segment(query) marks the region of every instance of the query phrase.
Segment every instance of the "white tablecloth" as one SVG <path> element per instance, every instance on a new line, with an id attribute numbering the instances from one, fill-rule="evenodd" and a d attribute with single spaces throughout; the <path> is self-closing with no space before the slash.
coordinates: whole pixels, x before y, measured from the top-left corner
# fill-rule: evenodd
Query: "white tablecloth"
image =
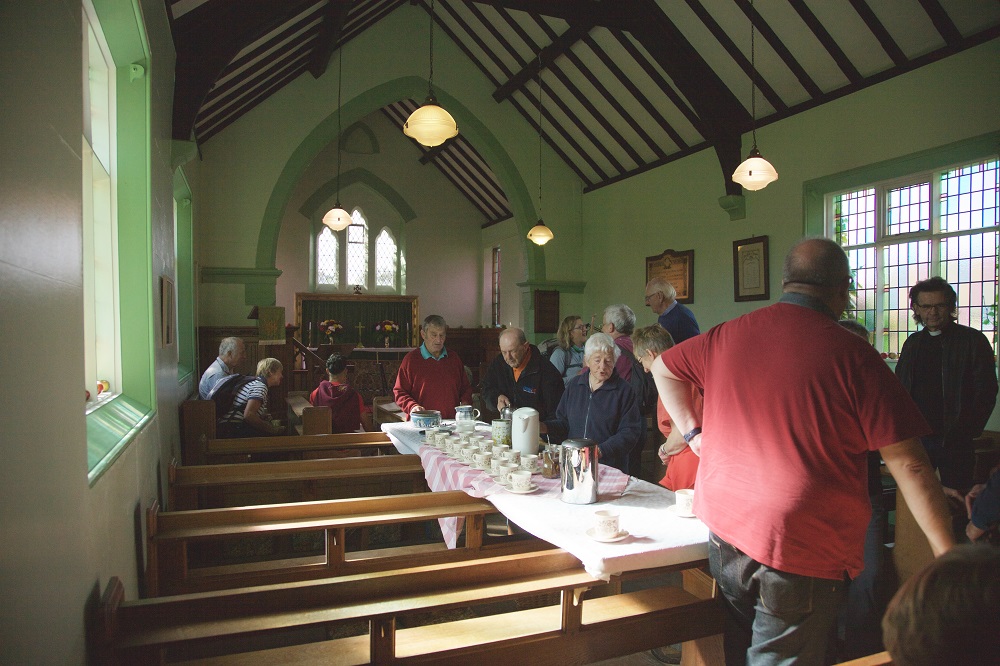
<path id="1" fill-rule="evenodd" d="M 674 505 L 674 494 L 662 487 L 634 478 L 628 480 L 622 493 L 620 484 L 614 482 L 615 492 L 608 492 L 608 484 L 601 484 L 598 503 L 586 505 L 567 504 L 561 501 L 558 484 L 549 484 L 533 494 L 518 495 L 491 484 L 484 473 L 480 480 L 475 473 L 445 475 L 435 470 L 428 481 L 432 488 L 447 478 L 468 487 L 446 489 L 462 489 L 474 496 L 485 497 L 512 522 L 528 532 L 575 555 L 591 575 L 606 579 L 612 575 L 628 571 L 686 563 L 707 558 L 708 529 L 699 519 L 675 516 L 669 508 Z M 435 468 L 442 467 L 437 449 L 421 451 L 422 435 L 410 423 L 386 423 L 381 425 L 401 453 L 420 453 L 427 474 L 429 459 Z M 616 543 L 600 543 L 587 536 L 587 530 L 594 525 L 594 511 L 610 507 L 619 511 L 621 528 L 629 533 L 628 537 Z"/>

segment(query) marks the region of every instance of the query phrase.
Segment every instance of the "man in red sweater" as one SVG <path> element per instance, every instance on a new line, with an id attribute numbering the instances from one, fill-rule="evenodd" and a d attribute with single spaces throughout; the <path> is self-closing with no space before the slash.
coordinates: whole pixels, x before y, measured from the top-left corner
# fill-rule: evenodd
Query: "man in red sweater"
<path id="1" fill-rule="evenodd" d="M 420 332 L 423 342 L 420 347 L 408 353 L 401 362 L 393 392 L 395 401 L 407 415 L 416 410 L 439 410 L 443 419 L 455 418 L 455 407 L 460 404 L 471 404 L 472 390 L 463 363 L 457 354 L 448 352 L 445 346 L 447 327 L 445 320 L 440 315 L 430 315 L 424 319 Z"/>

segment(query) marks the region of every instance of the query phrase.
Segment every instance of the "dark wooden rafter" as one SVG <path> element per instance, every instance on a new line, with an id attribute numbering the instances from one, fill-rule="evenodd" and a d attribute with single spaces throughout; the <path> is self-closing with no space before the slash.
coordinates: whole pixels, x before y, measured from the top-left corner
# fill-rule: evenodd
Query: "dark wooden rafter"
<path id="1" fill-rule="evenodd" d="M 191 140 L 196 118 L 202 103 L 220 74 L 235 56 L 246 44 L 278 27 L 300 13 L 316 1 L 277 4 L 272 0 L 250 0 L 242 3 L 208 2 L 172 21 L 174 41 L 177 55 L 176 61 L 172 134 L 174 139 Z"/>
<path id="2" fill-rule="evenodd" d="M 778 55 L 782 61 L 794 75 L 809 96 L 815 98 L 822 96 L 822 91 L 788 49 L 770 26 L 754 8 L 749 0 L 735 0 L 736 3 L 752 23 L 757 31 Z"/>
<path id="3" fill-rule="evenodd" d="M 476 194 L 476 198 L 483 206 L 489 210 L 487 217 L 494 219 L 500 215 L 506 214 L 510 210 L 507 202 L 497 197 L 491 186 L 491 182 L 487 175 L 474 160 L 470 160 L 467 152 L 469 144 L 465 143 L 462 147 L 449 151 L 441 157 L 440 161 L 457 174 L 464 175 Z"/>
<path id="4" fill-rule="evenodd" d="M 566 59 L 577 68 L 580 73 L 589 82 L 591 89 L 597 93 L 599 98 L 605 102 L 638 134 L 639 138 L 652 145 L 656 144 L 641 128 L 634 117 L 627 113 L 617 99 L 573 51 L 568 51 L 565 55 Z M 637 164 L 641 164 L 645 161 L 639 153 L 621 133 L 606 115 L 601 112 L 586 93 L 579 90 L 574 84 L 573 88 L 580 97 L 582 105 L 606 128 L 610 128 L 609 134 L 619 145 L 624 152 Z M 534 16 L 535 20 L 544 31 L 551 37 L 556 36 L 553 30 L 540 17 Z"/>
<path id="5" fill-rule="evenodd" d="M 555 121 L 550 112 L 543 108 L 543 115 L 571 149 L 578 154 L 601 180 L 607 179 L 607 175 L 586 151 L 579 144 L 574 137 Z M 490 49 L 486 46 L 475 32 L 447 3 L 443 7 L 449 12 L 453 19 L 479 48 L 485 54 L 491 59 L 495 67 L 508 79 L 512 74 L 502 60 Z M 534 116 L 538 100 L 529 89 L 523 89 L 522 93 L 531 107 L 524 107 L 517 103 L 515 98 L 510 99 L 524 118 L 528 121 L 536 132 L 540 130 Z M 543 131 L 543 137 L 546 141 L 578 175 L 585 184 L 589 185 L 593 182 Z M 462 43 L 446 23 L 438 17 L 436 21 L 456 44 Z M 479 64 L 496 86 L 499 84 L 495 76 L 485 66 Z"/>
<path id="6" fill-rule="evenodd" d="M 789 0 L 789 3 L 825 49 L 847 78 L 851 84 L 859 82 L 863 77 L 808 6 L 804 0 Z"/>
<path id="7" fill-rule="evenodd" d="M 324 8 L 317 42 L 313 50 L 309 67 L 310 74 L 315 78 L 322 76 L 325 72 L 332 54 L 340 43 L 344 24 L 352 4 L 352 0 L 328 0 L 328 4 Z"/>
<path id="8" fill-rule="evenodd" d="M 594 133 L 580 117 L 566 104 L 561 96 L 550 93 L 546 101 L 551 105 L 555 104 L 571 121 L 575 127 L 604 157 L 615 171 L 621 172 L 625 170 L 624 166 L 604 143 Z M 588 99 L 565 74 L 559 66 L 554 63 L 550 63 L 548 70 L 556 77 L 573 97 L 601 126 L 604 131 L 621 143 L 620 136 L 607 120 L 593 106 Z M 508 19 L 531 51 L 536 52 L 541 48 L 513 19 Z M 536 14 L 531 14 L 532 19 L 544 30 L 546 28 L 544 20 Z M 542 108 L 544 116 L 545 106 L 543 101 Z"/>
<path id="9" fill-rule="evenodd" d="M 494 101 L 501 102 L 508 98 L 514 91 L 519 90 L 529 82 L 536 79 L 540 69 L 544 70 L 560 56 L 569 53 L 572 46 L 586 36 L 592 26 L 585 24 L 571 25 L 563 34 L 557 36 L 550 44 L 542 49 L 538 57 L 534 58 L 496 90 L 493 94 Z"/>
<path id="10" fill-rule="evenodd" d="M 875 37 L 883 49 L 896 66 L 904 66 L 907 60 L 906 56 L 865 0 L 848 0 L 852 6 Z"/>
<path id="11" fill-rule="evenodd" d="M 962 36 L 955 24 L 951 19 L 938 0 L 918 0 L 937 30 L 944 40 L 947 46 L 952 47 L 961 42 Z"/>
<path id="12" fill-rule="evenodd" d="M 304 64 L 290 71 L 283 77 L 275 81 L 260 93 L 256 98 L 250 99 L 228 113 L 224 119 L 209 127 L 197 136 L 198 143 L 203 143 L 226 128 L 259 103 L 276 92 L 306 71 L 306 65 Z"/>
<path id="13" fill-rule="evenodd" d="M 461 154 L 458 155 L 458 159 L 469 167 L 474 173 L 478 174 L 477 178 L 482 185 L 484 195 L 496 203 L 499 210 L 510 212 L 509 202 L 502 188 L 482 155 L 467 141 L 463 141 Z"/>
<path id="14" fill-rule="evenodd" d="M 749 78 L 753 78 L 753 67 L 749 59 L 698 0 L 686 0 L 689 7 Z M 770 85 L 758 74 L 756 81 L 757 88 L 772 107 L 777 110 L 782 110 L 788 106 Z"/>
<path id="15" fill-rule="evenodd" d="M 311 16 L 301 21 L 289 25 L 284 29 L 275 34 L 266 41 L 250 51 L 230 62 L 220 74 L 218 80 L 225 78 L 229 73 L 242 68 L 261 57 L 267 52 L 275 49 L 280 44 L 302 30 L 304 26 L 310 24 L 315 17 Z M 298 36 L 296 44 L 299 44 L 318 34 L 319 26 L 313 26 Z M 224 83 L 213 87 L 210 95 L 217 94 Z M 272 59 L 277 55 L 272 53 Z M 268 63 L 266 59 L 261 63 Z M 290 48 L 287 44 L 284 49 Z"/>
<path id="16" fill-rule="evenodd" d="M 625 29 L 635 20 L 632 15 L 634 0 L 591 0 L 583 2 L 575 2 L 563 0 L 466 0 L 466 4 L 483 4 L 493 6 L 498 10 L 502 9 L 515 10 L 562 19 L 570 24 L 586 24 Z"/>
<path id="17" fill-rule="evenodd" d="M 679 134 L 650 100 L 620 68 L 616 62 L 608 54 L 591 36 L 587 34 L 582 41 L 588 47 L 629 92 L 645 111 L 670 138 L 678 148 L 686 148 L 687 144 Z M 661 147 L 650 138 L 646 140 L 651 146 L 659 158 L 663 158 L 667 156 Z"/>
<path id="18" fill-rule="evenodd" d="M 250 98 L 256 99 L 258 103 L 263 100 L 257 99 L 257 93 L 262 89 L 269 86 L 270 82 L 288 72 L 290 68 L 296 68 L 304 62 L 308 64 L 307 57 L 311 47 L 307 43 L 299 46 L 291 51 L 283 52 L 270 61 L 266 67 L 255 69 L 246 77 L 239 79 L 234 78 L 229 83 L 234 84 L 225 94 L 213 97 L 200 111 L 195 126 L 197 132 L 218 113 L 234 103 Z"/>
<path id="19" fill-rule="evenodd" d="M 374 25 L 401 5 L 405 4 L 406 0 L 383 0 L 379 2 L 375 2 L 360 9 L 355 8 L 348 16 L 342 29 L 340 44 L 345 44 L 355 37 Z"/>

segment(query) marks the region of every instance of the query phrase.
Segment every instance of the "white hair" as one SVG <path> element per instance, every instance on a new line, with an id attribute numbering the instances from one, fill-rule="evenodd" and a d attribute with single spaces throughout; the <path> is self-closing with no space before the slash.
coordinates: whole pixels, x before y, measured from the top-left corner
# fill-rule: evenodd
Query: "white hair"
<path id="1" fill-rule="evenodd" d="M 625 335 L 631 335 L 634 329 L 636 321 L 636 316 L 633 310 L 628 306 L 624 304 L 614 304 L 606 308 L 603 317 L 604 322 L 608 322 L 613 324 L 616 331 Z"/>
<path id="2" fill-rule="evenodd" d="M 602 352 L 606 353 L 609 352 L 613 353 L 616 363 L 621 354 L 621 350 L 607 333 L 599 332 L 591 335 L 585 344 L 584 353 L 585 362 L 594 353 Z"/>

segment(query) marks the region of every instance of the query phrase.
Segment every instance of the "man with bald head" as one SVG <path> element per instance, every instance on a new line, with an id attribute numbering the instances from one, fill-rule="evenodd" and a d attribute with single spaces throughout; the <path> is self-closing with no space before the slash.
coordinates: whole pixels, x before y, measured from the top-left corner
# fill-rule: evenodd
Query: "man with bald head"
<path id="1" fill-rule="evenodd" d="M 514 408 L 529 407 L 536 409 L 540 414 L 540 419 L 544 420 L 553 416 L 564 391 L 564 384 L 558 370 L 542 356 L 537 347 L 527 342 L 524 332 L 518 328 L 508 328 L 501 333 L 499 343 L 501 353 L 491 364 L 484 378 L 482 391 L 484 404 L 499 412 L 508 405 Z"/>
<path id="2" fill-rule="evenodd" d="M 845 252 L 832 240 L 811 237 L 795 244 L 785 259 L 782 296 L 777 303 L 722 324 L 667 351 L 652 363 L 652 371 L 660 396 L 677 429 L 700 458 L 694 512 L 709 528 L 709 562 L 727 618 L 724 643 L 727 664 L 824 664 L 828 636 L 844 598 L 844 580 L 858 576 L 863 566 L 863 544 L 870 513 L 866 473 L 868 452 L 878 450 L 937 556 L 954 545 L 945 498 L 919 439 L 929 428 L 913 401 L 870 344 L 837 324 L 849 301 L 852 278 Z M 704 409 L 700 420 L 693 409 L 689 382 L 704 392 Z"/>
<path id="3" fill-rule="evenodd" d="M 676 289 L 670 282 L 661 277 L 655 277 L 646 284 L 644 302 L 658 317 L 657 322 L 670 333 L 675 345 L 700 333 L 700 329 L 696 319 L 691 310 L 676 300 Z"/>

